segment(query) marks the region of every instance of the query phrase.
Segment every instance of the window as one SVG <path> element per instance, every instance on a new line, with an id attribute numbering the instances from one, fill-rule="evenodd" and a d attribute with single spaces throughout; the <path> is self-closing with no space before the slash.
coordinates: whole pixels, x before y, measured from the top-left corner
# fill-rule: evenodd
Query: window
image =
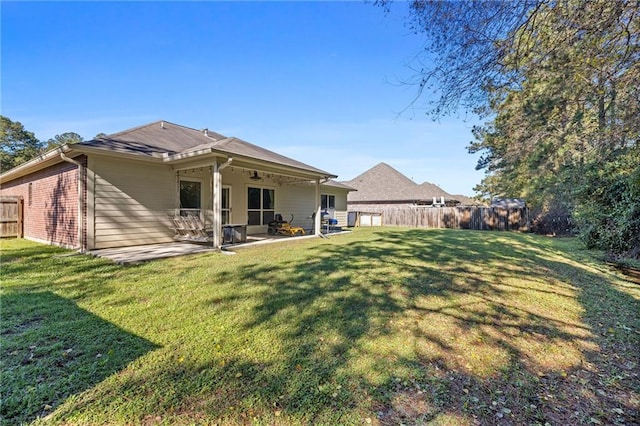
<path id="1" fill-rule="evenodd" d="M 180 214 L 184 216 L 192 214 L 195 215 L 200 216 L 202 195 L 202 184 L 200 181 L 180 180 Z"/>
<path id="2" fill-rule="evenodd" d="M 249 187 L 247 195 L 248 217 L 248 225 L 265 225 L 274 220 L 275 214 L 275 190 L 271 189 L 255 187 Z"/>
<path id="3" fill-rule="evenodd" d="M 231 194 L 229 186 L 223 186 L 221 194 L 221 200 L 222 222 L 223 225 L 231 223 Z"/>
<path id="4" fill-rule="evenodd" d="M 335 209 L 335 195 L 321 194 L 321 207 L 323 210 L 330 209 Z"/>

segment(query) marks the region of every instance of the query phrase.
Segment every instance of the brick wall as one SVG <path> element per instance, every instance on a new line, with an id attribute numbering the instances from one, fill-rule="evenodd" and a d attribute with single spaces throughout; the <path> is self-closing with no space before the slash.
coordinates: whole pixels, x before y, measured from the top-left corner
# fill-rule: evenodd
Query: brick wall
<path id="1" fill-rule="evenodd" d="M 31 174 L 2 184 L 0 195 L 7 196 L 22 196 L 24 200 L 24 237 L 42 241 L 50 244 L 76 248 L 79 247 L 77 235 L 78 225 L 78 185 L 77 181 L 78 167 L 73 164 L 63 162 Z M 83 205 L 84 237 L 86 243 L 86 201 Z M 86 166 L 86 156 L 74 158 Z M 82 199 L 86 200 L 86 189 Z"/>

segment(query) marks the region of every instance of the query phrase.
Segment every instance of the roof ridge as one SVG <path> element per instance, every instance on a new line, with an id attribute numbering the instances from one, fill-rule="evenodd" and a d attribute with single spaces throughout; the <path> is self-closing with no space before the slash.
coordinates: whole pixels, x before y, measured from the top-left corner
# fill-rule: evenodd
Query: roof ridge
<path id="1" fill-rule="evenodd" d="M 385 163 L 380 163 L 383 164 L 386 166 L 399 177 L 403 179 L 408 183 L 410 183 L 416 186 L 418 185 L 415 181 L 396 169 L 389 165 Z"/>
<path id="2" fill-rule="evenodd" d="M 189 130 L 199 133 L 203 133 L 203 131 L 195 128 L 176 123 L 166 120 L 157 120 L 152 122 L 131 128 L 118 132 L 107 135 L 108 136 L 119 136 L 148 127 L 152 127 L 153 125 L 162 124 L 167 124 Z M 224 138 L 228 137 L 213 130 L 212 132 L 221 136 Z"/>
<path id="3" fill-rule="evenodd" d="M 164 120 L 159 120 L 131 128 L 114 133 L 113 133 L 106 135 L 110 137 L 113 136 L 118 136 L 133 132 L 153 125 L 158 123 L 167 122 Z"/>
<path id="4" fill-rule="evenodd" d="M 387 172 L 393 173 L 396 177 L 401 179 L 405 181 L 405 183 L 415 185 L 419 185 L 414 181 L 393 167 L 388 164 L 384 162 L 381 162 L 367 170 L 350 180 L 349 182 L 352 182 L 363 177 L 374 173 L 374 171 L 383 169 Z"/>
<path id="5" fill-rule="evenodd" d="M 324 176 L 338 177 L 330 173 L 314 167 L 265 147 L 247 141 L 234 136 L 226 136 L 205 128 L 201 130 L 164 120 L 158 120 L 138 126 L 88 141 L 82 143 L 83 145 L 124 154 L 131 154 L 149 157 L 155 156 L 159 153 L 171 156 L 178 154 L 206 154 L 210 151 L 225 154 L 236 155 L 257 160 L 316 173 L 320 173 Z"/>

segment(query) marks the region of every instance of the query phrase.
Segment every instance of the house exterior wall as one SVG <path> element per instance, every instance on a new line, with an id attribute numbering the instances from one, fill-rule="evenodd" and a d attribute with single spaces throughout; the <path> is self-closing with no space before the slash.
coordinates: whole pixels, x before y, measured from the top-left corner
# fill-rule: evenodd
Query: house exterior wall
<path id="1" fill-rule="evenodd" d="M 255 182 L 249 179 L 249 175 L 240 168 L 228 167 L 221 172 L 222 176 L 222 187 L 229 187 L 230 191 L 231 202 L 230 223 L 235 224 L 247 224 L 248 220 L 247 215 L 247 188 L 251 186 L 255 187 L 275 189 L 277 202 L 281 189 L 275 181 L 271 179 L 265 179 Z M 212 178 L 212 171 L 211 167 L 196 167 L 191 169 L 182 170 L 178 171 L 180 179 L 195 179 L 201 181 L 203 190 L 202 199 L 203 219 L 208 230 L 211 230 L 213 221 Z M 267 231 L 266 225 L 264 226 L 254 226 L 248 228 L 248 233 L 263 233 Z"/>
<path id="2" fill-rule="evenodd" d="M 333 218 L 337 220 L 338 226 L 345 227 L 348 225 L 347 218 L 347 201 L 348 191 L 344 189 L 328 186 L 324 186 L 320 190 L 321 194 L 334 195 L 335 199 L 335 209 Z"/>
<path id="3" fill-rule="evenodd" d="M 319 201 L 315 199 L 315 185 L 310 183 L 288 184 L 279 184 L 278 176 L 269 174 L 259 181 L 249 180 L 249 174 L 242 168 L 229 167 L 222 171 L 222 186 L 229 186 L 231 191 L 231 223 L 240 224 L 246 224 L 248 220 L 247 215 L 247 191 L 249 187 L 269 188 L 275 190 L 275 213 L 281 213 L 284 220 L 289 221 L 293 214 L 293 225 L 301 227 L 307 230 L 312 230 L 314 226 L 312 216 L 315 208 Z M 339 226 L 347 226 L 346 208 L 348 191 L 338 188 L 321 186 L 320 193 L 334 195 L 336 202 L 336 217 L 339 221 Z M 210 193 L 210 171 L 206 167 L 204 171 L 197 170 L 180 172 L 184 175 L 203 178 L 205 186 Z M 206 224 L 210 225 L 212 216 L 210 195 L 206 194 Z M 249 234 L 267 233 L 267 225 L 261 226 L 250 226 L 247 230 Z"/>
<path id="4" fill-rule="evenodd" d="M 247 192 L 249 187 L 267 188 L 275 190 L 275 213 L 281 213 L 284 220 L 289 221 L 293 214 L 293 224 L 309 231 L 313 228 L 313 221 L 311 217 L 318 202 L 315 198 L 315 185 L 309 183 L 289 184 L 281 184 L 276 174 L 262 175 L 262 180 L 254 181 L 249 178 L 251 172 L 243 168 L 230 166 L 222 170 L 222 186 L 230 188 L 231 206 L 231 216 L 230 223 L 237 224 L 247 224 L 248 220 L 247 205 Z M 210 230 L 213 218 L 211 191 L 211 167 L 197 167 L 183 169 L 177 172 L 180 179 L 194 179 L 202 182 L 203 193 L 202 202 L 203 214 L 206 227 Z M 336 217 L 341 221 L 340 226 L 346 226 L 346 207 L 347 191 L 339 188 L 327 187 L 321 187 L 321 193 L 335 195 L 336 199 Z M 247 230 L 248 234 L 258 234 L 267 232 L 267 224 L 259 226 L 249 226 Z"/>
<path id="5" fill-rule="evenodd" d="M 335 200 L 335 212 L 342 211 L 347 211 L 347 197 L 348 191 L 343 189 L 333 187 L 325 186 L 321 186 L 320 191 L 321 195 L 333 195 Z"/>
<path id="6" fill-rule="evenodd" d="M 90 230 L 89 249 L 96 249 L 168 242 L 173 241 L 174 232 L 170 227 L 168 215 L 173 214 L 176 205 L 177 187 L 176 174 L 169 166 L 136 162 L 103 156 L 92 156 L 89 162 L 89 182 Z"/>
<path id="7" fill-rule="evenodd" d="M 298 185 L 292 185 L 282 186 L 280 196 L 276 195 L 276 208 L 277 212 L 282 214 L 284 220 L 289 221 L 292 213 L 294 216 L 293 224 L 308 230 L 312 230 L 314 225 L 312 216 L 315 208 L 320 201 L 315 199 L 315 186 L 312 184 L 302 184 Z M 335 217 L 338 221 L 338 226 L 347 226 L 347 218 L 346 207 L 347 191 L 337 188 L 322 186 L 320 188 L 320 194 L 335 195 Z"/>
<path id="8" fill-rule="evenodd" d="M 277 185 L 274 182 L 265 180 L 257 182 L 254 182 L 247 177 L 249 176 L 240 169 L 231 166 L 222 171 L 222 185 L 230 187 L 231 205 L 231 214 L 230 223 L 237 224 L 247 224 L 248 220 L 247 215 L 247 187 L 252 186 L 265 187 L 277 189 Z M 262 232 L 262 227 L 248 227 L 247 233 L 266 232 L 266 226 Z M 276 201 L 278 191 L 276 189 Z"/>
<path id="9" fill-rule="evenodd" d="M 2 184 L 0 195 L 7 196 L 22 196 L 24 200 L 24 210 L 23 225 L 25 238 L 49 244 L 72 248 L 79 248 L 78 233 L 78 167 L 72 163 L 62 162 L 30 174 Z M 73 159 L 85 165 L 87 160 L 85 156 L 80 156 Z M 83 221 L 85 217 L 87 204 L 83 203 Z M 83 238 L 87 239 L 85 231 Z M 86 198 L 86 191 L 82 198 Z"/>
<path id="10" fill-rule="evenodd" d="M 284 220 L 290 220 L 292 213 L 294 216 L 294 225 L 310 229 L 312 228 L 311 220 L 306 218 L 312 214 L 315 193 L 315 189 L 312 185 L 304 184 L 295 185 L 291 184 L 279 184 L 277 175 L 269 175 L 258 181 L 249 180 L 249 174 L 240 169 L 231 167 L 222 171 L 222 185 L 231 187 L 231 199 L 232 203 L 231 222 L 237 224 L 248 224 L 247 197 L 248 188 L 253 187 L 273 189 L 275 193 L 275 213 L 281 213 Z M 265 224 L 260 226 L 249 226 L 247 230 L 248 234 L 255 234 L 266 233 L 268 226 Z"/>
<path id="11" fill-rule="evenodd" d="M 283 186 L 280 194 L 276 193 L 276 212 L 282 214 L 284 220 L 291 221 L 291 215 L 293 215 L 293 220 L 292 224 L 297 227 L 301 227 L 309 231 L 313 228 L 313 221 L 311 217 L 314 213 L 314 209 L 318 202 L 315 199 L 315 187 L 310 184 L 303 184 L 299 185 L 291 185 Z"/>
<path id="12" fill-rule="evenodd" d="M 172 208 L 179 208 L 178 180 L 194 180 L 200 182 L 202 191 L 201 198 L 202 218 L 207 228 L 210 229 L 213 221 L 213 207 L 211 195 L 212 191 L 212 186 L 211 167 L 197 167 L 191 169 L 181 170 L 173 172 L 175 177 L 173 201 Z"/>
<path id="13" fill-rule="evenodd" d="M 202 206 L 206 225 L 211 229 L 212 217 L 212 168 L 207 166 L 177 171 L 168 165 L 135 161 L 107 155 L 90 154 L 73 157 L 86 167 L 80 207 L 83 209 L 79 219 L 78 180 L 78 166 L 62 161 L 46 168 L 2 184 L 0 196 L 22 196 L 24 200 L 24 237 L 36 241 L 72 248 L 81 248 L 78 238 L 78 220 L 82 220 L 83 246 L 89 250 L 168 242 L 172 241 L 175 234 L 168 216 L 177 213 L 179 178 L 196 179 L 202 182 Z M 293 224 L 311 231 L 314 225 L 311 217 L 318 203 L 315 185 L 310 183 L 281 184 L 277 175 L 265 175 L 261 181 L 252 181 L 246 169 L 229 167 L 222 171 L 222 184 L 231 190 L 231 223 L 247 224 L 247 187 L 271 188 L 275 190 L 275 213 L 280 213 L 286 221 L 294 216 Z M 347 190 L 321 186 L 320 193 L 336 195 L 336 216 L 346 227 L 346 206 Z M 267 224 L 247 228 L 248 233 L 267 233 Z"/>
<path id="14" fill-rule="evenodd" d="M 321 193 L 324 194 L 335 195 L 335 207 L 336 211 L 347 211 L 347 199 L 348 191 L 336 188 L 329 189 L 325 187 L 321 189 Z"/>

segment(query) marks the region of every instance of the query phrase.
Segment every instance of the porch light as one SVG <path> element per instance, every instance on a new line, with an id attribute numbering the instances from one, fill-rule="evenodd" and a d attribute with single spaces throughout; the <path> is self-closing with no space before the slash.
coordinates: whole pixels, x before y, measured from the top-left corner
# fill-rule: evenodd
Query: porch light
<path id="1" fill-rule="evenodd" d="M 263 179 L 259 176 L 257 171 L 253 171 L 253 173 L 250 177 L 251 180 L 261 180 Z"/>

